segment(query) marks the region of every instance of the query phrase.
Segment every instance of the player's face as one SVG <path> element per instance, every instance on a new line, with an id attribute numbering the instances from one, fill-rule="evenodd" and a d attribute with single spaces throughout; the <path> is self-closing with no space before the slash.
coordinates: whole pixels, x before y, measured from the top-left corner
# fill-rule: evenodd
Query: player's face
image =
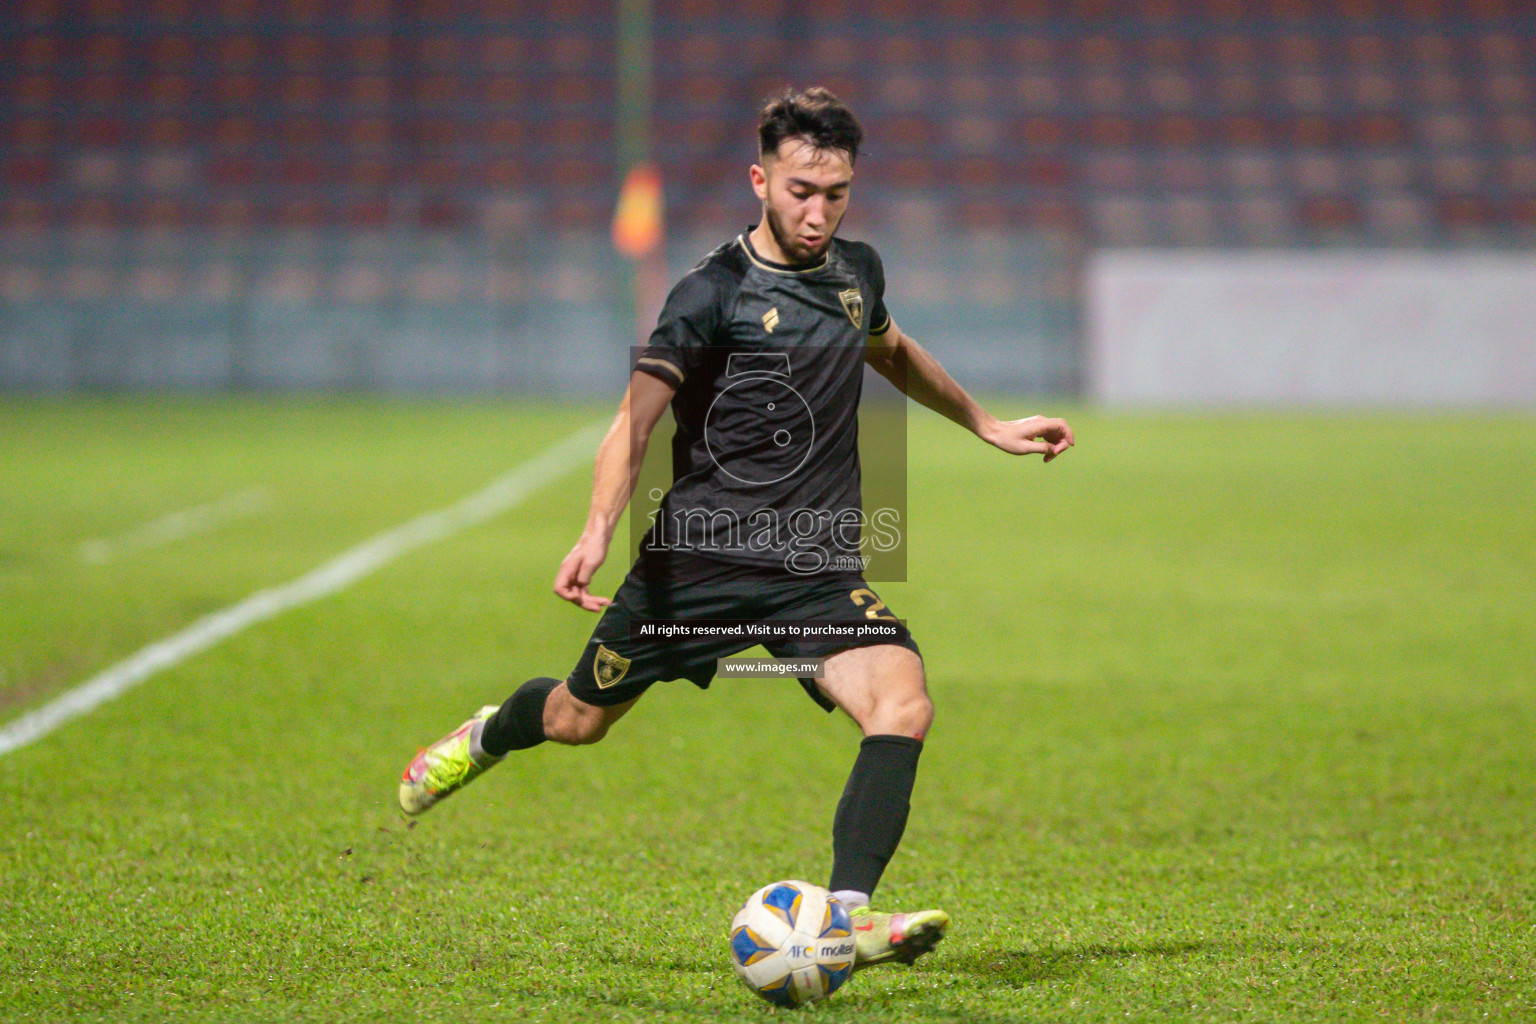
<path id="1" fill-rule="evenodd" d="M 765 155 L 763 163 L 750 168 L 754 190 L 763 203 L 765 220 L 787 263 L 803 263 L 817 259 L 828 249 L 847 207 L 854 168 L 844 153 L 837 150 L 817 149 L 801 139 L 791 138 L 781 143 L 777 153 Z"/>

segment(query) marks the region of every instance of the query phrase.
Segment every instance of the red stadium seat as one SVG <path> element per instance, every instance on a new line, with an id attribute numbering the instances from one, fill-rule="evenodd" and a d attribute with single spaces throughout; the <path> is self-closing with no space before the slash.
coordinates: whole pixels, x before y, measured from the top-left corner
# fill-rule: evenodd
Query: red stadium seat
<path id="1" fill-rule="evenodd" d="M 21 38 L 17 46 L 16 64 L 24 69 L 48 72 L 56 67 L 61 57 L 61 48 L 58 41 L 52 35 L 27 33 Z"/>
<path id="2" fill-rule="evenodd" d="M 1469 145 L 1474 141 L 1477 127 L 1469 116 L 1457 109 L 1443 109 L 1427 114 L 1419 119 L 1421 139 L 1432 150 L 1460 149 Z"/>
<path id="3" fill-rule="evenodd" d="M 922 41 L 913 35 L 891 32 L 874 41 L 874 62 L 883 69 L 882 77 L 907 72 L 926 70 L 926 51 Z"/>
<path id="4" fill-rule="evenodd" d="M 1419 172 L 1420 162 L 1414 157 L 1401 152 L 1375 152 L 1365 154 L 1355 163 L 1353 176 L 1362 188 L 1369 191 L 1392 191 L 1406 189 L 1412 185 Z"/>
<path id="5" fill-rule="evenodd" d="M 227 156 L 213 159 L 208 165 L 205 173 L 210 183 L 225 189 L 248 187 L 259 178 L 259 164 L 253 157 L 243 156 Z"/>
<path id="6" fill-rule="evenodd" d="M 1169 66 L 1155 68 L 1147 74 L 1145 82 L 1146 94 L 1155 108 L 1168 111 L 1184 111 L 1190 109 L 1200 91 L 1194 81 L 1183 70 Z"/>
<path id="7" fill-rule="evenodd" d="M 240 233 L 248 230 L 259 221 L 255 205 L 248 198 L 223 198 L 211 203 L 208 210 L 208 222 L 215 228 L 227 233 Z"/>
<path id="8" fill-rule="evenodd" d="M 973 231 L 981 230 L 996 231 L 1005 231 L 1015 228 L 1019 222 L 1018 217 L 997 199 L 964 199 L 956 203 L 956 221 L 962 230 Z"/>
<path id="9" fill-rule="evenodd" d="M 1208 200 L 1198 195 L 1177 196 L 1166 203 L 1162 216 L 1167 226 L 1169 236 L 1176 244 L 1188 246 L 1208 246 L 1216 243 L 1221 235 L 1220 219 L 1213 204 Z"/>
<path id="10" fill-rule="evenodd" d="M 327 79 L 312 73 L 296 73 L 288 76 L 282 83 L 280 94 L 281 105 L 291 112 L 315 113 L 327 102 Z"/>
<path id="11" fill-rule="evenodd" d="M 1151 141 L 1159 146 L 1171 148 L 1190 148 L 1200 145 L 1204 140 L 1207 129 L 1204 121 L 1197 117 L 1181 114 L 1174 114 L 1156 118 L 1152 125 Z"/>
<path id="12" fill-rule="evenodd" d="M 942 46 L 941 55 L 942 65 L 948 69 L 952 75 L 981 72 L 989 69 L 990 65 L 989 43 L 985 37 L 962 31 L 945 39 Z M 857 49 L 850 40 L 850 53 L 857 53 Z"/>
<path id="13" fill-rule="evenodd" d="M 1487 197 L 1480 194 L 1443 195 L 1435 203 L 1435 214 L 1438 222 L 1449 230 L 1484 229 L 1495 225 L 1497 220 L 1495 204 Z"/>
<path id="14" fill-rule="evenodd" d="M 1336 126 L 1330 117 L 1319 114 L 1303 114 L 1293 118 L 1290 123 L 1290 143 L 1298 149 L 1331 148 L 1336 147 L 1338 140 Z"/>
<path id="15" fill-rule="evenodd" d="M 1272 152 L 1242 150 L 1228 154 L 1224 166 L 1225 184 L 1235 193 L 1266 194 L 1275 189 L 1281 177 L 1276 157 Z"/>
<path id="16" fill-rule="evenodd" d="M 388 157 L 382 154 L 375 155 L 355 155 L 341 167 L 341 177 L 348 185 L 372 190 L 383 189 L 390 183 L 393 177 L 393 166 Z"/>
<path id="17" fill-rule="evenodd" d="M 314 156 L 298 154 L 289 156 L 280 161 L 277 166 L 277 178 L 279 182 L 290 187 L 306 190 L 311 190 L 327 178 L 322 161 Z"/>
<path id="18" fill-rule="evenodd" d="M 116 34 L 89 35 L 84 41 L 84 50 L 82 61 L 85 68 L 97 72 L 120 71 L 127 68 L 128 41 L 124 36 Z"/>
<path id="19" fill-rule="evenodd" d="M 391 59 L 392 46 L 388 36 L 375 33 L 366 33 L 351 39 L 346 45 L 347 64 L 353 73 L 373 72 L 377 73 L 385 71 Z"/>
<path id="20" fill-rule="evenodd" d="M 1095 34 L 1085 36 L 1077 41 L 1075 56 L 1077 63 L 1085 67 L 1121 67 L 1125 62 L 1125 49 L 1117 37 Z"/>
<path id="21" fill-rule="evenodd" d="M 1062 82 L 1056 75 L 1047 70 L 1021 72 L 1012 79 L 1012 101 L 1024 110 L 1055 113 L 1061 104 Z"/>
<path id="22" fill-rule="evenodd" d="M 1140 128 L 1130 118 L 1116 114 L 1100 114 L 1088 118 L 1085 125 L 1087 139 L 1091 145 L 1099 147 L 1123 147 L 1137 145 L 1142 141 Z"/>
<path id="23" fill-rule="evenodd" d="M 346 147 L 354 155 L 369 154 L 376 155 L 384 153 L 389 149 L 394 133 L 392 122 L 388 118 L 372 113 L 360 113 L 348 119 L 344 125 Z"/>
<path id="24" fill-rule="evenodd" d="M 1325 109 L 1334 101 L 1335 91 L 1324 76 L 1316 69 L 1311 67 L 1289 71 L 1283 78 L 1281 84 L 1281 93 L 1287 104 L 1294 109 L 1305 111 L 1317 111 Z"/>
<path id="25" fill-rule="evenodd" d="M 1011 135 L 1019 147 L 1029 152 L 1049 151 L 1061 148 L 1067 141 L 1071 133 L 1068 124 L 1059 118 L 1048 116 L 1028 116 L 1021 119 L 1016 125 Z"/>
<path id="26" fill-rule="evenodd" d="M 1342 159 L 1336 152 L 1329 150 L 1299 152 L 1294 159 L 1293 170 L 1295 186 L 1304 193 L 1317 194 L 1339 194 L 1345 189 L 1346 175 Z"/>
<path id="27" fill-rule="evenodd" d="M 1514 192 L 1521 193 L 1536 193 L 1536 152 L 1526 151 L 1507 155 L 1499 162 L 1498 177 L 1504 186 Z"/>
<path id="28" fill-rule="evenodd" d="M 1474 194 L 1485 192 L 1489 183 L 1488 168 L 1480 155 L 1472 151 L 1437 155 L 1430 160 L 1428 166 L 1428 176 L 1431 184 L 1440 192 Z"/>
<path id="29" fill-rule="evenodd" d="M 123 210 L 119 204 L 105 197 L 93 196 L 72 203 L 65 209 L 65 220 L 72 229 L 79 231 L 115 230 L 123 224 Z"/>
<path id="30" fill-rule="evenodd" d="M 1536 113 L 1527 111 L 1501 113 L 1494 118 L 1493 133 L 1495 140 L 1509 150 L 1529 152 L 1536 149 Z"/>
<path id="31" fill-rule="evenodd" d="M 1125 108 L 1128 97 L 1127 84 L 1116 69 L 1109 68 L 1092 70 L 1081 78 L 1078 84 L 1078 94 L 1083 105 L 1090 110 L 1101 111 L 1117 111 Z"/>
<path id="32" fill-rule="evenodd" d="M 883 183 L 893 188 L 932 188 L 938 183 L 932 158 L 912 157 L 900 157 L 888 162 L 882 161 L 883 165 L 879 173 Z"/>
<path id="33" fill-rule="evenodd" d="M 1086 225 L 1084 214 L 1079 204 L 1069 196 L 1041 197 L 1026 202 L 1018 222 L 1030 231 L 1054 231 L 1074 236 L 1082 233 Z"/>
<path id="34" fill-rule="evenodd" d="M 0 225 L 10 231 L 33 230 L 54 226 L 56 216 L 51 204 L 34 197 L 7 193 L 0 196 Z"/>
<path id="35" fill-rule="evenodd" d="M 1363 215 L 1367 224 L 1376 231 L 1396 239 L 1411 238 L 1424 232 L 1429 222 L 1429 213 L 1426 205 L 1417 195 L 1407 192 L 1388 192 L 1369 197 L 1363 204 Z"/>
<path id="36" fill-rule="evenodd" d="M 1358 106 L 1374 109 L 1387 108 L 1398 102 L 1401 96 L 1397 78 L 1384 68 L 1366 67 L 1351 70 L 1344 81 L 1344 97 Z"/>
<path id="37" fill-rule="evenodd" d="M 52 184 L 57 180 L 58 170 L 53 161 L 46 156 L 36 155 L 13 155 L 3 159 L 0 163 L 0 180 L 4 185 L 6 191 L 39 189 Z"/>
<path id="38" fill-rule="evenodd" d="M 26 115 L 0 121 L 0 127 L 6 147 L 14 152 L 29 153 L 50 149 L 53 145 L 55 137 L 55 124 L 50 118 L 36 115 Z"/>
<path id="39" fill-rule="evenodd" d="M 1476 41 L 1476 52 L 1485 72 L 1504 71 L 1519 71 L 1525 67 L 1531 56 L 1525 41 L 1512 32 L 1490 31 L 1480 36 Z"/>
<path id="40" fill-rule="evenodd" d="M 1290 239 L 1294 232 L 1294 211 L 1286 200 L 1269 196 L 1240 197 L 1236 203 L 1236 223 L 1239 241 L 1247 245 L 1267 246 Z"/>
<path id="41" fill-rule="evenodd" d="M 1536 227 L 1536 190 L 1511 197 L 1508 208 L 1508 216 L 1511 224 L 1524 228 Z"/>
<path id="42" fill-rule="evenodd" d="M 192 40 L 184 35 L 177 34 L 158 37 L 149 42 L 148 57 L 149 66 L 159 72 L 182 71 L 188 70 L 193 62 L 196 51 Z"/>
<path id="43" fill-rule="evenodd" d="M 439 231 L 448 231 L 461 230 L 470 222 L 470 211 L 463 203 L 448 195 L 439 195 L 424 199 L 418 204 L 416 220 L 417 225 L 428 230 Z"/>
<path id="44" fill-rule="evenodd" d="M 116 148 L 125 142 L 127 135 L 125 121 L 114 115 L 97 115 L 86 115 L 72 125 L 72 133 L 80 144 L 88 148 L 105 149 Z"/>
<path id="45" fill-rule="evenodd" d="M 1214 64 L 1232 69 L 1252 70 L 1260 65 L 1258 44 L 1252 36 L 1233 33 L 1222 33 L 1215 36 L 1208 44 L 1211 59 Z"/>
<path id="46" fill-rule="evenodd" d="M 1422 29 L 1411 34 L 1408 41 L 1409 50 L 1420 65 L 1447 66 L 1453 65 L 1458 61 L 1457 45 L 1453 38 L 1440 32 L 1427 29 Z M 1418 6 L 1428 8 L 1431 4 L 1431 0 L 1416 0 Z M 1439 8 L 1438 2 L 1434 2 L 1432 6 Z"/>
<path id="47" fill-rule="evenodd" d="M 603 226 L 611 215 L 611 209 L 601 208 L 586 199 L 574 197 L 561 197 L 555 202 L 552 213 L 554 226 L 557 230 L 573 232 L 591 231 Z"/>
<path id="48" fill-rule="evenodd" d="M 116 150 L 106 150 L 77 152 L 70 161 L 68 180 L 77 192 L 105 194 L 117 192 L 125 182 L 124 161 Z"/>
<path id="49" fill-rule="evenodd" d="M 224 109 L 249 109 L 255 105 L 263 90 L 261 82 L 254 74 L 247 72 L 224 73 L 214 80 L 212 88 L 214 99 Z"/>
<path id="50" fill-rule="evenodd" d="M 162 231 L 185 228 L 193 223 L 201 220 L 201 212 L 192 204 L 179 198 L 159 197 L 138 204 L 135 210 L 137 223 L 141 227 L 152 230 Z"/>
<path id="51" fill-rule="evenodd" d="M 340 98 L 354 111 L 367 112 L 383 112 L 391 106 L 391 84 L 387 75 L 374 72 L 366 72 L 344 80 L 338 84 Z"/>
<path id="52" fill-rule="evenodd" d="M 1145 202 L 1138 197 L 1126 195 L 1115 195 L 1097 198 L 1091 205 L 1091 221 L 1097 238 L 1107 245 L 1141 245 L 1150 240 L 1151 234 Z"/>
<path id="53" fill-rule="evenodd" d="M 419 67 L 430 75 L 452 74 L 462 69 L 465 56 L 460 40 L 456 36 L 449 34 L 434 34 L 415 41 L 416 56 Z"/>
<path id="54" fill-rule="evenodd" d="M 39 72 L 25 75 L 16 82 L 11 93 L 12 102 L 25 109 L 40 110 L 51 106 L 60 85 L 56 76 Z"/>
<path id="55" fill-rule="evenodd" d="M 223 37 L 215 43 L 215 64 L 218 71 L 225 73 L 249 72 L 256 67 L 260 58 L 262 49 L 261 41 L 254 35 L 237 34 Z"/>
<path id="56" fill-rule="evenodd" d="M 1082 171 L 1085 184 L 1095 192 L 1129 192 L 1141 187 L 1145 162 L 1129 152 L 1098 151 L 1085 156 Z"/>
<path id="57" fill-rule="evenodd" d="M 1191 36 L 1169 33 L 1153 34 L 1142 43 L 1140 60 L 1151 66 L 1157 66 L 1177 68 L 1187 68 L 1191 66 L 1194 44 Z"/>
<path id="58" fill-rule="evenodd" d="M 1256 75 L 1244 69 L 1228 69 L 1219 73 L 1207 86 L 1208 94 L 1213 95 L 1223 109 L 1230 111 L 1250 111 L 1257 107 L 1262 96 L 1260 80 Z"/>
<path id="59" fill-rule="evenodd" d="M 348 4 L 348 18 L 353 23 L 373 26 L 387 24 L 391 16 L 393 4 L 390 0 L 351 0 Z"/>
<path id="60" fill-rule="evenodd" d="M 1205 160 L 1195 153 L 1175 153 L 1158 156 L 1150 162 L 1149 182 L 1156 192 L 1172 192 L 1184 194 L 1199 193 L 1207 190 L 1213 185 L 1213 175 Z"/>
<path id="61" fill-rule="evenodd" d="M 417 79 L 411 84 L 410 97 L 417 110 L 437 114 L 453 112 L 459 107 L 461 79 L 455 74 L 431 73 Z"/>
<path id="62" fill-rule="evenodd" d="M 1358 226 L 1362 220 L 1360 206 L 1354 198 L 1346 195 L 1309 196 L 1301 200 L 1299 210 L 1302 224 L 1311 229 L 1323 232 L 1333 232 Z"/>
<path id="63" fill-rule="evenodd" d="M 1527 74 L 1511 69 L 1501 69 L 1485 73 L 1480 79 L 1486 99 L 1490 106 L 1502 109 L 1530 109 L 1533 102 L 1533 93 L 1532 84 Z"/>
<path id="64" fill-rule="evenodd" d="M 280 226 L 294 228 L 316 228 L 324 226 L 328 220 L 327 212 L 320 200 L 312 195 L 297 195 L 280 200 L 275 207 L 275 223 Z"/>
<path id="65" fill-rule="evenodd" d="M 1377 148 L 1397 148 L 1408 144 L 1412 138 L 1409 128 L 1403 118 L 1394 113 L 1376 113 L 1362 116 L 1344 129 L 1344 141 L 1354 145 Z"/>

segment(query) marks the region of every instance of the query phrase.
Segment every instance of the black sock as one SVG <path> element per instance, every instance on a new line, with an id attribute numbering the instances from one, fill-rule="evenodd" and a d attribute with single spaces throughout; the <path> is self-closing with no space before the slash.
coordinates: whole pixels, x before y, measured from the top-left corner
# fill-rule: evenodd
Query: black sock
<path id="1" fill-rule="evenodd" d="M 481 749 L 493 756 L 502 756 L 510 751 L 530 748 L 544 742 L 546 738 L 543 727 L 543 713 L 548 695 L 561 681 L 549 678 L 535 678 L 524 683 L 484 724 L 480 740 Z"/>
<path id="2" fill-rule="evenodd" d="M 864 738 L 835 815 L 833 826 L 833 863 L 829 889 L 873 893 L 887 864 L 899 844 L 906 825 L 922 741 L 903 735 L 878 735 Z"/>

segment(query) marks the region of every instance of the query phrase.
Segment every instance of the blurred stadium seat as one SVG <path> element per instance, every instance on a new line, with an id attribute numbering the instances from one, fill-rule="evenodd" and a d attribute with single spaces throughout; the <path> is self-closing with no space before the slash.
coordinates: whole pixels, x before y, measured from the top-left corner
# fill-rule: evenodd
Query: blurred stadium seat
<path id="1" fill-rule="evenodd" d="M 932 5 L 911 0 L 767 2 L 730 17 L 703 0 L 659 0 L 654 4 L 655 154 L 663 169 L 676 270 L 754 215 L 743 172 L 753 153 L 746 122 L 767 93 L 820 81 L 844 92 L 866 122 L 869 153 L 854 222 L 862 233 L 920 255 L 1000 230 L 1055 238 L 1070 273 L 1074 254 L 1096 246 L 1455 245 L 1529 246 L 1536 230 L 1536 12 L 1516 0 L 1274 0 L 1009 0 Z M 553 262 L 602 240 L 619 180 L 615 8 L 597 0 L 210 0 L 23 0 L 0 10 L 0 232 L 56 233 L 61 255 L 81 233 L 112 236 L 115 252 L 131 252 L 140 231 L 217 238 L 240 232 L 392 232 L 412 240 L 445 239 L 479 265 L 453 292 L 509 304 L 538 302 L 536 283 L 570 276 Z M 67 282 L 161 281 L 93 264 L 76 274 L 8 271 L 11 291 L 43 304 Z M 991 281 L 978 294 L 1071 304 L 1045 269 L 1013 290 Z M 226 295 L 264 277 L 235 260 L 207 279 Z M 944 322 L 943 297 L 909 317 Z M 1058 309 L 1041 318 L 1070 329 L 1070 317 Z M 373 294 L 353 272 L 349 295 Z M 407 288 L 392 300 L 412 304 L 422 292 Z"/>

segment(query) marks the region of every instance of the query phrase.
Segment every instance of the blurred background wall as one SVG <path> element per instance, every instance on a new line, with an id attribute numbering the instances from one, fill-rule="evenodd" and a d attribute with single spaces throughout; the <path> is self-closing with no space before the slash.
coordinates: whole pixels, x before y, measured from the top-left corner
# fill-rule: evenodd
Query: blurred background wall
<path id="1" fill-rule="evenodd" d="M 746 178 L 760 102 L 787 85 L 827 84 L 859 113 L 869 134 L 845 236 L 870 239 L 885 253 L 892 312 L 969 386 L 1115 398 L 1095 377 L 1089 296 L 1104 253 L 1134 247 L 1220 264 L 1234 250 L 1371 259 L 1383 252 L 1528 252 L 1536 235 L 1536 9 L 1522 0 L 957 0 L 760 0 L 743 10 L 694 0 L 6 0 L 0 7 L 0 389 L 194 388 L 614 393 L 635 335 L 631 266 L 609 240 L 616 195 L 631 161 L 650 155 L 660 167 L 665 195 L 667 281 L 756 217 Z"/>

